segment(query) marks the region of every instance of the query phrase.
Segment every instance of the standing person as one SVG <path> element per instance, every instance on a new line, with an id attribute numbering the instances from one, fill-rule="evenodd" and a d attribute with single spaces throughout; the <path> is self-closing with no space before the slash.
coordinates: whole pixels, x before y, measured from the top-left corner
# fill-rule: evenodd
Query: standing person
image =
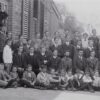
<path id="1" fill-rule="evenodd" d="M 87 33 L 83 33 L 82 43 L 82 47 L 84 51 L 84 57 L 87 58 L 88 58 L 89 54 L 88 55 L 89 51 L 89 45 L 91 44 Z"/>
<path id="2" fill-rule="evenodd" d="M 83 33 L 82 44 L 83 49 L 87 49 L 89 45 L 88 44 L 88 34 L 87 33 Z"/>
<path id="3" fill-rule="evenodd" d="M 90 53 L 91 51 L 95 51 L 96 50 L 93 44 L 93 40 L 90 40 L 89 38 L 88 44 L 88 48 L 84 50 L 84 56 L 85 58 L 89 58 L 90 57 Z"/>
<path id="4" fill-rule="evenodd" d="M 59 45 L 59 39 L 60 38 L 56 37 L 54 39 L 53 46 L 52 44 L 49 48 L 53 53 L 55 49 L 58 51 L 58 56 L 61 57 L 62 57 L 62 55 L 61 51 L 62 47 L 60 43 Z"/>
<path id="5" fill-rule="evenodd" d="M 11 48 L 12 41 L 11 40 L 7 40 L 7 42 L 4 48 L 3 53 L 3 59 L 5 66 L 5 70 L 9 73 L 10 73 L 13 61 L 13 52 Z"/>
<path id="6" fill-rule="evenodd" d="M 96 29 L 93 29 L 92 31 L 92 35 L 89 39 L 93 41 L 93 45 L 95 49 L 96 57 L 99 58 L 99 54 L 98 56 L 99 52 L 99 37 L 98 39 Z"/>
<path id="7" fill-rule="evenodd" d="M 64 57 L 65 52 L 68 51 L 70 52 L 70 58 L 72 59 L 72 63 L 73 69 L 72 68 L 73 72 L 74 74 L 75 72 L 74 71 L 74 67 L 75 63 L 74 65 L 74 60 L 76 56 L 75 55 L 75 46 L 71 44 L 71 42 L 69 36 L 67 36 L 64 44 L 62 44 L 62 48 L 61 51 L 63 56 L 61 57 Z"/>
<path id="8" fill-rule="evenodd" d="M 34 71 L 36 75 L 40 72 L 39 71 L 38 58 L 37 59 L 38 55 L 34 53 L 34 47 L 30 47 L 29 53 L 28 53 L 26 58 L 27 66 L 29 63 L 32 67 L 32 71 Z"/>
<path id="9" fill-rule="evenodd" d="M 75 50 L 75 49 L 73 45 L 71 45 L 69 36 L 67 36 L 64 44 L 62 44 L 62 50 L 61 48 L 62 52 L 62 57 L 64 57 L 64 55 L 67 50 L 70 51 L 70 56 L 73 61 Z"/>
<path id="10" fill-rule="evenodd" d="M 10 39 L 8 40 L 12 40 L 12 33 L 10 32 L 8 32 L 7 36 L 7 40 Z"/>
<path id="11" fill-rule="evenodd" d="M 78 41 L 80 40 L 79 37 L 79 32 L 75 32 L 75 34 L 72 40 L 71 39 L 71 44 L 74 46 L 76 46 Z"/>
<path id="12" fill-rule="evenodd" d="M 80 39 L 78 42 L 77 40 L 77 46 L 76 44 L 74 55 L 74 59 L 76 59 L 78 55 L 78 52 L 81 48 L 83 51 L 82 42 Z"/>
<path id="13" fill-rule="evenodd" d="M 12 48 L 14 52 L 14 53 L 18 53 L 18 50 L 19 46 L 23 46 L 23 36 L 19 36 L 18 39 L 19 40 L 15 42 L 14 40 L 12 44 Z"/>
<path id="14" fill-rule="evenodd" d="M 27 54 L 23 53 L 23 46 L 20 46 L 18 49 L 18 53 L 14 53 L 13 58 L 13 65 L 18 67 L 18 70 L 19 78 L 22 78 L 23 72 L 26 68 L 27 67 L 26 58 L 25 60 L 26 56 L 26 55 Z"/>

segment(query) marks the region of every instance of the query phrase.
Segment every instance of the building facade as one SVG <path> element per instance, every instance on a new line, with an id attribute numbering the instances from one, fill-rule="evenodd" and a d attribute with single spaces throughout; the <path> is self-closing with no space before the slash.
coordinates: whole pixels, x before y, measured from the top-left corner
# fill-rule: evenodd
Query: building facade
<path id="1" fill-rule="evenodd" d="M 19 36 L 22 35 L 26 38 L 33 39 L 35 38 L 37 34 L 40 34 L 41 38 L 45 35 L 43 34 L 48 31 L 50 36 L 52 36 L 54 33 L 55 32 L 59 29 L 59 24 L 61 20 L 61 16 L 54 2 L 52 1 L 54 0 L 0 0 L 1 8 L 7 12 L 9 16 L 7 20 L 7 29 L 8 31 L 13 33 L 13 35 L 14 39 L 18 39 Z"/>

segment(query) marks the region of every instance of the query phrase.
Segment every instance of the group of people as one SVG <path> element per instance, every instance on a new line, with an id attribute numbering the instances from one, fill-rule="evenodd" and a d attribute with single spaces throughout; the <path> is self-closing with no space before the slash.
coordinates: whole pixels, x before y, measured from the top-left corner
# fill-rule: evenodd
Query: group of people
<path id="1" fill-rule="evenodd" d="M 47 36 L 48 32 L 44 35 L 43 39 L 40 39 L 38 34 L 36 39 L 33 40 L 35 41 L 24 39 L 22 35 L 17 42 L 13 42 L 12 35 L 11 33 L 8 33 L 4 47 L 2 53 L 2 58 L 0 58 L 2 62 L 0 64 L 0 87 L 4 88 L 15 87 L 19 87 L 19 86 L 32 88 L 43 89 L 48 89 L 69 90 L 73 91 L 80 90 L 84 90 L 92 92 L 96 91 L 100 91 L 100 67 L 99 69 L 100 63 L 100 44 L 99 39 L 96 35 L 96 31 L 94 28 L 92 31 L 92 36 L 90 36 L 86 33 L 85 33 L 80 37 L 78 33 L 76 31 L 74 38 L 72 39 L 69 38 L 69 35 L 65 35 L 65 37 L 63 38 L 57 35 L 58 33 L 57 31 L 55 37 L 51 39 Z"/>

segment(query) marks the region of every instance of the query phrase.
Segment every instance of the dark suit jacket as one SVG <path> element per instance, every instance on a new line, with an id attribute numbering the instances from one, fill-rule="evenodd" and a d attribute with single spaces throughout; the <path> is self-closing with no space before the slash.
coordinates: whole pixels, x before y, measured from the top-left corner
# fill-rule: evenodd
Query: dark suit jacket
<path id="1" fill-rule="evenodd" d="M 85 71 L 87 67 L 87 60 L 83 57 L 81 60 L 78 56 L 75 60 L 75 72 L 80 71 L 86 72 Z"/>

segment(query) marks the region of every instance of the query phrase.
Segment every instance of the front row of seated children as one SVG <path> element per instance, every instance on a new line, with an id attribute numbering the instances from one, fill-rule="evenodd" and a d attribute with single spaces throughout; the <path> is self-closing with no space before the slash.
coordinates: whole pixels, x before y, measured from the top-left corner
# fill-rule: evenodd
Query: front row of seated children
<path id="1" fill-rule="evenodd" d="M 99 78 L 98 73 L 94 73 L 96 74 L 91 78 L 89 73 L 87 72 L 84 73 L 80 71 L 81 72 L 77 72 L 77 74 L 73 75 L 72 74 L 71 70 L 68 72 L 67 72 L 64 70 L 63 69 L 58 72 L 55 72 L 55 71 L 52 67 L 49 72 L 47 69 L 47 66 L 46 65 L 42 65 L 41 68 L 40 72 L 37 76 L 37 78 L 34 72 L 32 70 L 32 66 L 30 65 L 29 64 L 26 70 L 27 71 L 24 71 L 22 79 L 21 80 L 18 76 L 17 69 L 17 67 L 13 67 L 11 72 L 10 75 L 6 72 L 5 73 L 4 66 L 3 64 L 0 64 L 0 87 L 4 88 L 15 87 L 21 86 L 30 88 L 45 89 L 53 89 L 66 90 L 70 90 L 74 91 L 79 90 L 86 90 L 92 92 L 94 92 L 94 90 L 100 90 L 100 76 Z"/>

